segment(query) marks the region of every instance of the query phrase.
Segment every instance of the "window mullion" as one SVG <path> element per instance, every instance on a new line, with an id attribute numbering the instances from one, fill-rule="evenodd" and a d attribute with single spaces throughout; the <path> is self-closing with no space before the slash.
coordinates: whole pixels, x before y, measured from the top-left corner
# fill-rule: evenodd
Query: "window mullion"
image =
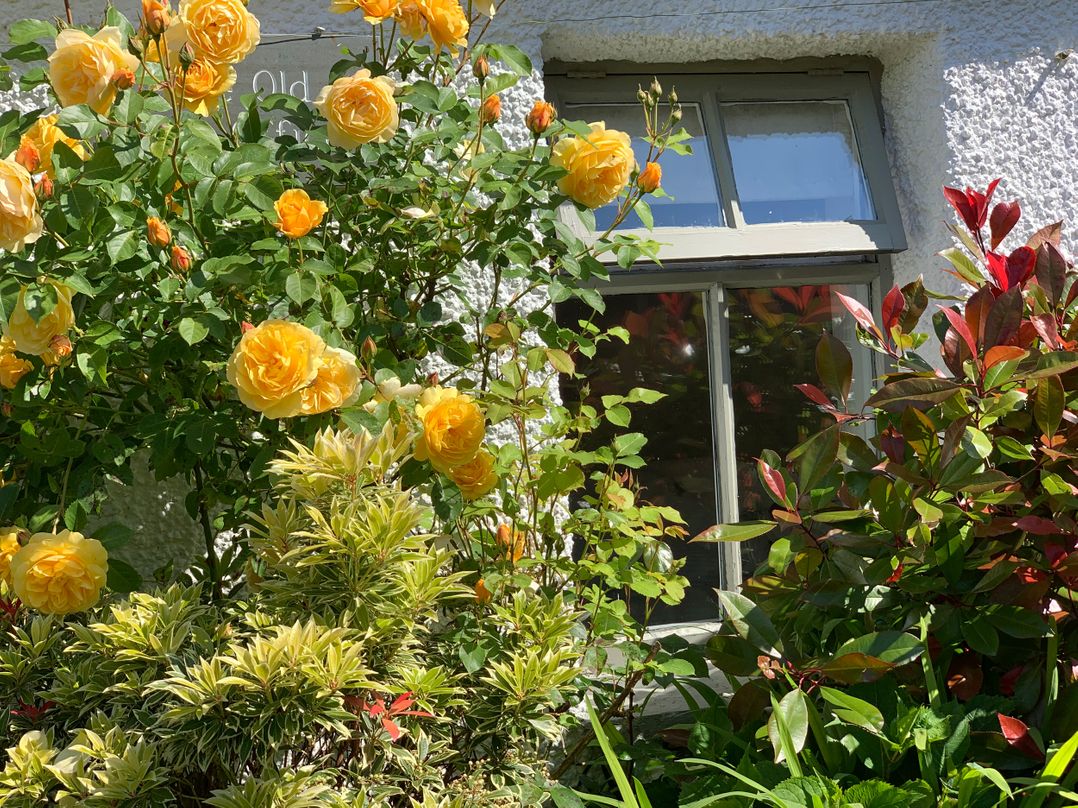
<path id="1" fill-rule="evenodd" d="M 701 94 L 701 108 L 713 163 L 717 177 L 719 193 L 722 200 L 726 226 L 737 229 L 745 228 L 745 222 L 737 194 L 732 160 L 727 144 L 725 130 L 719 110 L 718 93 L 712 91 Z"/>
<path id="2" fill-rule="evenodd" d="M 737 471 L 731 373 L 729 357 L 729 327 L 725 288 L 720 284 L 712 284 L 707 293 L 713 408 L 713 434 L 716 504 L 719 521 L 726 523 L 738 521 L 738 504 Z M 719 543 L 717 547 L 720 555 L 720 588 L 734 589 L 741 583 L 741 558 L 737 547 Z"/>

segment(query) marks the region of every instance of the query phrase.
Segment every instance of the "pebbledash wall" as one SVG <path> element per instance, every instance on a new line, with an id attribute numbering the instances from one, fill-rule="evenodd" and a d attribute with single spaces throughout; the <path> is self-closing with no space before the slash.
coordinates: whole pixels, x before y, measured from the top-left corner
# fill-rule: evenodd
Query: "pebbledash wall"
<path id="1" fill-rule="evenodd" d="M 1068 253 L 1078 253 L 1078 0 L 506 0 L 487 39 L 520 45 L 534 60 L 535 75 L 503 95 L 503 132 L 526 138 L 521 120 L 534 99 L 544 95 L 543 63 L 552 59 L 573 63 L 609 60 L 678 64 L 723 60 L 794 59 L 804 57 L 870 56 L 882 63 L 881 98 L 888 155 L 910 248 L 894 258 L 895 281 L 903 283 L 923 274 L 931 289 L 954 292 L 958 282 L 942 271 L 943 262 L 933 254 L 951 243 L 943 222 L 948 216 L 938 190 L 943 182 L 982 186 L 1002 175 L 1001 198 L 1020 198 L 1027 228 L 1064 218 L 1075 224 L 1065 234 Z M 329 0 L 250 0 L 249 8 L 261 19 L 264 45 L 240 69 L 239 91 L 291 92 L 312 100 L 342 44 L 361 48 L 369 29 L 358 14 L 341 16 L 328 13 Z M 171 556 L 181 563 L 199 544 L 174 487 L 160 487 L 145 479 L 133 496 L 116 496 L 108 519 L 125 522 L 146 540 L 131 559 L 148 572 Z M 63 0 L 2 0 L 2 23 L 27 16 L 62 15 Z M 89 21 L 98 15 L 104 0 L 73 0 L 79 19 Z M 0 96 L 0 106 L 34 107 L 33 99 Z M 319 40 L 280 42 L 319 29 L 326 31 Z M 134 14 L 137 0 L 113 0 L 125 13 Z M 360 36 L 335 39 L 334 33 L 354 33 Z"/>

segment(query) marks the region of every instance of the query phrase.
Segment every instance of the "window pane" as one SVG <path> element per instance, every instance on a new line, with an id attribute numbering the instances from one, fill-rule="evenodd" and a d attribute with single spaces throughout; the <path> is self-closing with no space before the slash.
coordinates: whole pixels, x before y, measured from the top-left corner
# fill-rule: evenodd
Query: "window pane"
<path id="1" fill-rule="evenodd" d="M 625 394 L 633 387 L 645 387 L 668 394 L 657 404 L 633 407 L 631 430 L 643 433 L 649 440 L 642 453 L 648 464 L 636 473 L 643 488 L 642 498 L 653 503 L 679 509 L 692 536 L 717 522 L 712 433 L 712 411 L 705 298 L 702 293 L 687 293 L 614 295 L 606 298 L 607 311 L 592 320 L 602 328 L 622 326 L 632 335 L 628 344 L 615 340 L 603 344 L 594 359 L 580 364 L 590 390 L 587 402 L 599 407 L 602 395 Z M 675 608 L 659 605 L 653 616 L 654 624 L 716 618 L 717 613 L 712 591 L 719 583 L 719 554 L 716 545 L 674 542 L 674 556 L 688 559 L 682 572 L 692 583 L 683 603 Z M 559 320 L 574 328 L 578 320 L 592 317 L 592 310 L 575 300 L 558 306 Z M 569 407 L 580 401 L 580 382 L 563 383 L 562 396 Z M 603 434 L 595 435 L 597 443 L 611 440 L 612 430 L 608 426 Z"/>
<path id="2" fill-rule="evenodd" d="M 682 105 L 683 118 L 681 124 L 692 137 L 687 143 L 692 149 L 692 155 L 680 155 L 668 150 L 661 160 L 663 172 L 662 188 L 669 197 L 649 196 L 647 200 L 653 212 L 655 227 L 697 226 L 719 226 L 723 224 L 717 183 L 698 105 L 686 103 Z M 643 167 L 648 155 L 649 145 L 645 140 L 643 112 L 638 104 L 576 104 L 567 106 L 564 111 L 567 118 L 605 122 L 607 127 L 627 132 L 631 136 L 638 163 Z M 596 224 L 600 231 L 606 230 L 614 220 L 617 206 L 612 204 L 596 211 Z M 634 213 L 630 213 L 621 228 L 640 228 L 644 225 Z M 669 112 L 668 107 L 660 106 L 659 115 L 664 119 Z"/>
<path id="3" fill-rule="evenodd" d="M 734 171 L 738 197 L 747 224 L 778 222 L 804 222 L 872 220 L 875 216 L 861 164 L 848 107 L 845 101 L 810 101 L 806 102 L 759 102 L 722 104 L 721 108 Z"/>
<path id="4" fill-rule="evenodd" d="M 736 474 L 740 520 L 769 519 L 773 504 L 757 478 L 756 461 L 767 448 L 783 456 L 818 429 L 834 424 L 834 419 L 820 412 L 793 385 L 808 383 L 823 388 L 815 368 L 815 349 L 823 332 L 828 330 L 848 346 L 854 357 L 854 375 L 863 377 L 870 373 L 871 361 L 866 350 L 856 342 L 853 320 L 834 295 L 835 290 L 867 301 L 866 286 L 841 287 L 822 285 L 728 290 L 731 381 L 735 428 Z M 748 578 L 768 554 L 767 540 L 755 540 L 741 544 L 743 575 Z"/>

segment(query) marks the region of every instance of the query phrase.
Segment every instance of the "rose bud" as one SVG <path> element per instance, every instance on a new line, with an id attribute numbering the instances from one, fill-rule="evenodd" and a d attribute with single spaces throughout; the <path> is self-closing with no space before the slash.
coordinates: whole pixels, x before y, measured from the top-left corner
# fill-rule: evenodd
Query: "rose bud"
<path id="1" fill-rule="evenodd" d="M 156 217 L 150 217 L 147 222 L 147 237 L 150 244 L 154 246 L 162 248 L 167 246 L 171 242 L 172 238 L 171 232 L 167 225 L 160 219 Z"/>
<path id="2" fill-rule="evenodd" d="M 529 130 L 537 137 L 543 134 L 551 125 L 557 113 L 553 105 L 543 100 L 537 100 L 526 117 L 525 122 Z"/>
<path id="3" fill-rule="evenodd" d="M 254 329 L 255 327 L 253 324 L 247 321 L 243 321 L 241 324 L 241 333 L 246 333 Z"/>
<path id="4" fill-rule="evenodd" d="M 169 27 L 171 14 L 168 5 L 157 0 L 142 0 L 142 13 L 144 25 L 147 33 L 152 37 L 158 37 Z"/>
<path id="5" fill-rule="evenodd" d="M 473 73 L 480 82 L 484 82 L 490 75 L 490 69 L 489 62 L 485 56 L 478 56 L 473 64 Z"/>
<path id="6" fill-rule="evenodd" d="M 0 407 L 0 414 L 6 417 L 10 417 L 13 413 L 13 407 L 11 403 L 5 401 Z"/>
<path id="7" fill-rule="evenodd" d="M 41 160 L 40 153 L 36 146 L 28 140 L 24 140 L 20 145 L 14 156 L 15 161 L 30 173 L 35 173 L 39 168 L 41 164 Z"/>
<path id="8" fill-rule="evenodd" d="M 485 99 L 480 110 L 480 119 L 485 124 L 494 124 L 501 118 L 501 102 L 500 97 L 496 94 L 492 94 Z"/>
<path id="9" fill-rule="evenodd" d="M 645 193 L 652 193 L 661 185 L 662 171 L 661 166 L 656 162 L 648 162 L 645 167 L 638 176 L 637 183 L 640 189 Z"/>
<path id="10" fill-rule="evenodd" d="M 192 262 L 192 257 L 189 251 L 185 248 L 179 245 L 173 245 L 170 258 L 170 265 L 173 270 L 180 274 L 184 274 L 190 269 Z"/>
<path id="11" fill-rule="evenodd" d="M 377 344 L 369 335 L 363 342 L 361 348 L 361 355 L 364 360 L 369 362 L 374 358 L 377 352 Z"/>
<path id="12" fill-rule="evenodd" d="M 129 69 L 125 68 L 115 72 L 112 77 L 112 82 L 118 90 L 127 90 L 132 88 L 135 84 L 136 78 L 134 72 Z"/>
<path id="13" fill-rule="evenodd" d="M 49 349 L 54 353 L 57 358 L 62 359 L 71 355 L 73 347 L 71 341 L 66 335 L 60 334 L 56 334 L 49 340 Z"/>
<path id="14" fill-rule="evenodd" d="M 38 196 L 43 199 L 47 199 L 52 197 L 54 190 L 54 182 L 46 175 L 42 175 L 36 183 L 35 186 L 35 191 Z"/>

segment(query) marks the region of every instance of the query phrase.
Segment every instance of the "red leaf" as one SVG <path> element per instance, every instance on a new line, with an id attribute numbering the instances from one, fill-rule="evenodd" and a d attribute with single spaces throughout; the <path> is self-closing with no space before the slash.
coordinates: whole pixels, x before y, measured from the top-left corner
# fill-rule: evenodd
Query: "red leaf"
<path id="1" fill-rule="evenodd" d="M 1028 246 L 1020 246 L 1007 257 L 1006 264 L 1007 275 L 1010 281 L 1010 287 L 1019 286 L 1032 276 L 1036 267 L 1036 252 Z"/>
<path id="2" fill-rule="evenodd" d="M 977 654 L 965 653 L 954 657 L 948 670 L 946 683 L 948 688 L 957 699 L 964 702 L 969 700 L 980 693 L 983 683 L 983 672 Z"/>
<path id="3" fill-rule="evenodd" d="M 943 188 L 943 195 L 956 211 L 969 230 L 974 231 L 978 230 L 976 216 L 973 207 L 967 193 L 956 188 L 948 187 Z"/>
<path id="4" fill-rule="evenodd" d="M 860 325 L 867 330 L 875 334 L 882 339 L 882 336 L 874 321 L 871 313 L 865 306 L 855 299 L 836 291 L 835 294 L 845 307 Z"/>
<path id="5" fill-rule="evenodd" d="M 382 717 L 381 722 L 383 727 L 390 736 L 392 741 L 397 741 L 400 737 L 402 733 L 400 728 L 397 724 L 387 717 Z"/>
<path id="6" fill-rule="evenodd" d="M 940 307 L 946 317 L 949 321 L 952 327 L 963 340 L 973 355 L 976 356 L 978 352 L 976 341 L 966 322 L 960 314 L 953 309 L 945 307 Z"/>
<path id="7" fill-rule="evenodd" d="M 1053 350 L 1058 350 L 1062 347 L 1055 318 L 1053 314 L 1045 313 L 1032 316 L 1030 320 L 1040 337 L 1047 347 Z"/>
<path id="8" fill-rule="evenodd" d="M 1044 759 L 1044 754 L 1031 736 L 1027 725 L 1019 719 L 997 713 L 1002 734 L 1009 745 L 1018 752 L 1033 759 L 1040 760 Z"/>
<path id="9" fill-rule="evenodd" d="M 882 304 L 882 315 L 884 331 L 889 335 L 893 327 L 898 324 L 902 313 L 906 306 L 905 298 L 900 288 L 896 284 L 888 293 L 885 297 Z"/>
<path id="10" fill-rule="evenodd" d="M 995 250 L 1004 239 L 1013 229 L 1020 217 L 1021 213 L 1019 204 L 1016 200 L 1010 203 L 1004 202 L 999 203 L 993 208 L 990 218 L 991 242 L 991 249 Z"/>
<path id="11" fill-rule="evenodd" d="M 810 400 L 819 405 L 824 407 L 834 409 L 833 404 L 828 396 L 816 386 L 809 384 L 799 384 L 794 386 Z"/>
<path id="12" fill-rule="evenodd" d="M 1033 515 L 1027 515 L 1014 521 L 1014 527 L 1025 532 L 1040 536 L 1061 534 L 1066 532 L 1061 528 L 1052 520 L 1046 518 Z"/>
<path id="13" fill-rule="evenodd" d="M 787 496 L 785 480 L 780 472 L 770 466 L 761 459 L 757 460 L 759 474 L 761 479 L 779 504 L 783 505 L 787 505 Z"/>
<path id="14" fill-rule="evenodd" d="M 989 271 L 996 287 L 1003 291 L 1005 291 L 1010 288 L 1009 276 L 1007 270 L 1007 260 L 1004 256 L 991 252 L 985 256 Z"/>
<path id="15" fill-rule="evenodd" d="M 998 364 L 1008 361 L 1024 358 L 1028 352 L 1016 346 L 995 346 L 988 350 L 985 360 L 985 369 L 986 371 Z"/>
<path id="16" fill-rule="evenodd" d="M 1049 243 L 1057 248 L 1061 245 L 1062 221 L 1058 221 L 1041 228 L 1031 237 L 1027 243 L 1029 247 L 1035 250 L 1044 244 Z"/>

